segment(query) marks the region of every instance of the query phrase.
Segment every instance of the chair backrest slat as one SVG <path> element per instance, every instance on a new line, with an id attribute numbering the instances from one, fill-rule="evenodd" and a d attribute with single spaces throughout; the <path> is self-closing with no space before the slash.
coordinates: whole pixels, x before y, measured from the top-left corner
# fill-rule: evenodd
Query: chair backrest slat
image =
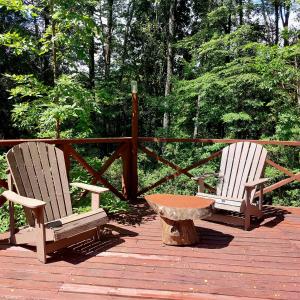
<path id="1" fill-rule="evenodd" d="M 38 149 L 35 144 L 30 143 L 29 145 L 28 143 L 28 148 L 33 162 L 33 166 L 36 176 L 38 182 L 38 186 L 41 194 L 41 198 L 36 197 L 50 204 L 51 205 L 46 205 L 45 210 L 47 220 L 52 219 L 54 219 L 51 203 L 49 195 L 47 188 L 47 184 L 45 178 L 45 176 L 41 162 L 40 156 L 38 152 Z"/>
<path id="2" fill-rule="evenodd" d="M 249 149 L 251 145 L 249 142 L 244 142 L 243 145 L 241 153 L 241 155 L 238 170 L 236 177 L 236 187 L 233 191 L 232 196 L 234 198 L 238 198 L 239 188 L 240 188 L 244 172 L 244 171 L 246 168 L 248 162 L 251 163 L 247 158 L 248 157 Z"/>
<path id="3" fill-rule="evenodd" d="M 238 142 L 225 147 L 222 151 L 222 156 L 221 160 L 220 173 L 224 174 L 217 188 L 217 195 L 225 197 L 243 199 L 245 198 L 245 188 L 244 186 L 246 182 L 253 181 L 260 178 L 263 172 L 264 167 L 267 154 L 267 151 L 261 145 L 247 142 Z M 253 189 L 251 196 L 251 200 L 253 199 L 255 192 Z"/>
<path id="4" fill-rule="evenodd" d="M 57 200 L 56 196 L 52 177 L 47 149 L 47 145 L 44 143 L 38 143 L 37 146 L 41 162 L 42 169 L 44 174 L 46 186 L 48 191 L 50 202 L 49 201 L 49 206 L 51 207 L 53 215 L 53 220 L 58 219 L 61 217 L 59 212 Z"/>
<path id="5" fill-rule="evenodd" d="M 228 154 L 226 166 L 223 179 L 223 184 L 221 192 L 221 196 L 227 196 L 227 193 L 229 185 L 234 159 L 235 154 L 236 144 L 232 144 L 231 147 L 228 148 Z"/>
<path id="6" fill-rule="evenodd" d="M 222 188 L 223 188 L 225 172 L 226 168 L 227 161 L 228 157 L 228 154 L 229 148 L 227 147 L 222 150 L 221 162 L 220 167 L 220 173 L 221 177 L 218 183 L 217 188 L 217 195 L 221 195 Z"/>
<path id="7" fill-rule="evenodd" d="M 30 185 L 29 180 L 27 176 L 22 176 L 25 172 L 26 171 L 23 163 L 21 163 L 19 168 L 18 166 L 17 157 L 19 156 L 19 152 L 17 148 L 14 154 L 11 150 L 7 154 L 7 159 L 9 163 L 9 167 L 17 192 L 21 195 L 30 197 L 30 193 L 31 193 L 32 196 L 32 191 L 30 192 L 30 189 L 26 190 L 25 188 L 26 184 L 30 187 Z M 25 214 L 29 225 L 33 226 L 34 224 L 34 219 L 30 210 L 25 208 L 24 207 Z M 21 159 L 18 159 L 19 163 Z"/>
<path id="8" fill-rule="evenodd" d="M 236 185 L 235 185 L 236 183 L 237 175 L 241 158 L 243 143 L 237 143 L 236 146 L 233 160 L 231 174 L 230 173 L 230 178 L 228 179 L 229 183 L 227 192 L 226 196 L 228 197 L 232 197 L 232 195 L 235 189 Z"/>
<path id="9" fill-rule="evenodd" d="M 7 158 L 14 182 L 18 192 L 21 195 L 42 200 L 46 202 L 45 209 L 45 217 L 46 221 L 51 221 L 72 214 L 72 208 L 67 176 L 65 166 L 64 155 L 62 151 L 54 146 L 40 142 L 30 142 L 26 143 L 23 143 L 12 148 L 7 154 Z"/>
<path id="10" fill-rule="evenodd" d="M 63 196 L 65 200 L 65 202 L 64 200 L 67 215 L 73 214 L 72 213 L 72 208 L 70 196 L 69 187 L 68 177 L 67 174 L 65 160 L 63 151 L 57 148 L 55 148 L 55 152 L 57 160 L 57 164 L 60 177 L 61 184 L 62 188 Z"/>

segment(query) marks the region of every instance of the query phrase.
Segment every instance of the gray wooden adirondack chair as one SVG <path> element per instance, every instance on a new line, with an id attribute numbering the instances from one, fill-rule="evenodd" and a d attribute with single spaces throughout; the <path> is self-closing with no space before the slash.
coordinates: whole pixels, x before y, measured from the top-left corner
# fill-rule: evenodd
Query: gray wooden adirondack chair
<path id="1" fill-rule="evenodd" d="M 263 185 L 269 179 L 265 178 L 261 178 L 264 170 L 265 162 L 267 155 L 267 151 L 261 145 L 248 142 L 238 142 L 225 147 L 222 151 L 221 163 L 220 168 L 220 172 L 216 174 L 205 174 L 202 176 L 192 178 L 197 181 L 199 185 L 197 196 L 208 198 L 215 200 L 214 208 L 217 209 L 227 210 L 245 214 L 244 225 L 245 230 L 249 230 L 251 214 L 259 218 L 263 216 L 262 212 L 263 190 Z M 204 193 L 204 179 L 213 175 L 219 177 L 219 181 L 217 187 L 215 195 Z M 258 187 L 260 191 L 258 202 L 254 202 L 255 194 Z"/>
<path id="2" fill-rule="evenodd" d="M 98 238 L 99 230 L 108 220 L 107 216 L 103 209 L 99 207 L 99 199 L 101 193 L 108 191 L 108 189 L 96 186 L 79 183 L 73 183 L 72 185 L 86 190 L 92 192 L 92 211 L 80 214 L 73 214 L 68 181 L 65 163 L 64 154 L 61 150 L 52 145 L 41 142 L 27 142 L 15 146 L 9 150 L 6 157 L 9 165 L 9 190 L 4 192 L 3 195 L 9 202 L 10 214 L 10 242 L 14 244 L 31 244 L 36 245 L 38 259 L 45 263 L 47 254 L 93 236 Z M 24 228 L 16 232 L 14 224 L 13 209 L 13 203 L 21 204 L 24 208 L 29 227 Z M 15 189 L 17 193 L 12 190 Z"/>

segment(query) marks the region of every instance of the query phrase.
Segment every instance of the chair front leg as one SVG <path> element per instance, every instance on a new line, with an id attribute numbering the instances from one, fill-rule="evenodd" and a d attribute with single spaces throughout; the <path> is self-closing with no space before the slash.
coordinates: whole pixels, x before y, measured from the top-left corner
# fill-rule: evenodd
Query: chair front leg
<path id="1" fill-rule="evenodd" d="M 46 263 L 46 238 L 44 222 L 44 209 L 43 207 L 39 207 L 34 210 L 35 220 L 36 241 L 37 256 L 38 258 L 42 263 Z"/>
<path id="2" fill-rule="evenodd" d="M 200 193 L 204 193 L 205 191 L 205 186 L 204 179 L 203 177 L 199 177 L 198 182 L 198 192 Z"/>
<path id="3" fill-rule="evenodd" d="M 9 217 L 10 221 L 9 225 L 10 235 L 10 239 L 9 237 L 10 244 L 14 244 L 16 243 L 15 236 L 15 227 L 14 210 L 14 203 L 10 201 L 9 202 Z"/>
<path id="4" fill-rule="evenodd" d="M 263 184 L 260 185 L 259 196 L 259 210 L 262 211 L 263 199 L 263 188 L 264 188 Z"/>
<path id="5" fill-rule="evenodd" d="M 100 202 L 100 194 L 96 193 L 92 193 L 91 196 L 91 206 L 92 210 L 97 210 L 99 208 Z"/>
<path id="6" fill-rule="evenodd" d="M 245 215 L 244 230 L 249 230 L 251 221 L 250 206 L 250 201 L 252 188 L 246 188 L 246 202 Z"/>

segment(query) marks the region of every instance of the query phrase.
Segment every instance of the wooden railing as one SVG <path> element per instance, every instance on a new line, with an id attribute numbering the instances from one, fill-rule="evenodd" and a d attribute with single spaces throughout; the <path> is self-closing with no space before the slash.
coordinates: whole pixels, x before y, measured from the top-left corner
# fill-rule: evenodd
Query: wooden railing
<path id="1" fill-rule="evenodd" d="M 64 153 L 67 170 L 69 171 L 72 159 L 80 165 L 91 175 L 93 184 L 99 183 L 107 188 L 120 199 L 125 200 L 134 199 L 137 195 L 132 193 L 136 190 L 136 186 L 133 187 L 133 181 L 131 180 L 132 168 L 131 158 L 132 156 L 132 137 L 122 137 L 120 138 L 100 138 L 78 139 L 29 139 L 7 140 L 0 140 L 0 148 L 6 148 L 8 149 L 13 146 L 25 142 L 33 142 L 40 141 L 52 144 L 54 144 L 61 149 Z M 74 146 L 84 144 L 117 144 L 116 148 L 112 155 L 106 160 L 99 170 L 97 170 L 91 166 L 83 156 L 76 150 Z M 121 175 L 122 177 L 122 190 L 120 191 L 102 176 L 105 173 L 115 160 L 120 158 L 122 161 L 123 170 Z M 7 187 L 7 182 L 0 179 L 0 186 L 6 189 Z M 4 203 L 4 199 L 0 200 L 0 205 Z"/>
<path id="2" fill-rule="evenodd" d="M 162 178 L 150 185 L 141 189 L 137 194 L 139 196 L 157 187 L 170 180 L 174 179 L 182 174 L 190 178 L 193 176 L 189 171 L 205 164 L 221 155 L 221 151 L 214 152 L 207 157 L 187 167 L 182 168 L 162 157 L 150 149 L 142 145 L 142 143 L 150 142 L 155 143 L 195 143 L 212 144 L 214 143 L 227 144 L 244 141 L 252 142 L 264 145 L 283 146 L 296 147 L 300 147 L 300 141 L 279 141 L 257 140 L 249 140 L 227 139 L 200 139 L 178 138 L 167 138 L 145 137 L 138 138 L 139 144 L 139 149 L 150 157 L 151 157 L 177 171 Z M 275 162 L 270 159 L 266 159 L 266 164 L 276 169 L 288 177 L 265 187 L 263 191 L 264 194 L 269 193 L 286 185 L 295 181 L 300 182 L 300 172 L 296 173 L 296 174 Z M 212 192 L 214 192 L 214 188 L 206 184 L 206 188 Z"/>
<path id="3" fill-rule="evenodd" d="M 161 156 L 151 149 L 143 144 L 148 143 L 178 143 L 211 144 L 216 143 L 227 144 L 246 140 L 222 139 L 192 139 L 170 138 L 140 137 L 135 136 L 131 137 L 109 138 L 73 139 L 32 139 L 0 140 L 0 148 L 9 148 L 17 144 L 28 141 L 41 141 L 54 144 L 64 151 L 66 166 L 69 170 L 71 163 L 71 159 L 80 165 L 89 173 L 92 178 L 92 183 L 95 184 L 99 183 L 108 188 L 114 195 L 123 200 L 133 200 L 170 180 L 174 179 L 181 175 L 187 176 L 189 178 L 193 177 L 190 171 L 211 161 L 221 155 L 221 151 L 214 152 L 207 157 L 188 166 L 183 168 Z M 142 187 L 139 191 L 138 188 L 137 166 L 138 148 L 139 151 L 173 169 L 173 173 L 162 178 L 146 187 Z M 84 157 L 74 148 L 83 144 L 93 144 L 97 145 L 106 144 L 116 144 L 115 150 L 111 155 L 103 164 L 100 169 L 96 169 L 90 165 Z M 268 193 L 288 184 L 294 181 L 300 182 L 300 173 L 294 173 L 286 168 L 267 158 L 267 164 L 281 172 L 287 177 L 266 187 L 263 193 Z M 120 177 L 122 177 L 122 187 L 120 191 L 110 182 L 104 176 L 105 173 L 117 158 L 122 160 L 122 171 L 120 171 Z M 300 147 L 300 141 L 275 141 L 247 140 L 249 141 L 265 145 L 271 145 L 293 147 Z M 7 184 L 5 180 L 0 180 L 0 186 L 7 189 Z M 206 184 L 207 189 L 213 192 L 214 188 Z"/>

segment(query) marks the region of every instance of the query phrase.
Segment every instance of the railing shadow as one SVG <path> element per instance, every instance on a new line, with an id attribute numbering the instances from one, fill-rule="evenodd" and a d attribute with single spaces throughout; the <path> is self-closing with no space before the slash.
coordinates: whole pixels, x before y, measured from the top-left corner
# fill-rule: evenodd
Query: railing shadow
<path id="1" fill-rule="evenodd" d="M 198 233 L 200 238 L 200 242 L 196 245 L 192 246 L 196 248 L 216 249 L 220 249 L 228 247 L 231 242 L 234 238 L 234 236 L 230 234 L 226 234 L 222 232 L 208 228 L 207 228 L 196 226 L 196 229 Z"/>
<path id="2" fill-rule="evenodd" d="M 146 222 L 156 220 L 157 216 L 147 202 L 142 198 L 141 198 L 136 201 L 134 205 L 132 205 L 130 211 L 125 213 L 117 214 L 113 214 L 112 218 L 115 222 L 123 225 L 134 226 L 140 225 Z"/>
<path id="3" fill-rule="evenodd" d="M 270 206 L 266 206 L 263 208 L 264 218 L 258 225 L 260 226 L 272 228 L 281 223 L 285 219 L 285 215 L 290 214 L 292 213 L 280 207 Z"/>

